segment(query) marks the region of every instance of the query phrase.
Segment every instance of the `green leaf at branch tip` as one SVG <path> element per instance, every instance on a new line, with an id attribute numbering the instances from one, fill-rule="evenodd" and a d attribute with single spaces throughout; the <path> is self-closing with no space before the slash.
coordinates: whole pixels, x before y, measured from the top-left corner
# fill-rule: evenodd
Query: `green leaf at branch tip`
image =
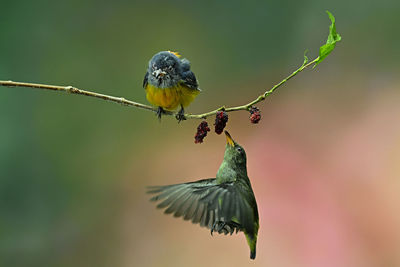
<path id="1" fill-rule="evenodd" d="M 335 17 L 328 11 L 326 11 L 331 21 L 331 24 L 329 28 L 329 33 L 328 38 L 326 42 L 327 43 L 320 47 L 319 51 L 319 55 L 318 59 L 315 63 L 314 68 L 320 63 L 332 52 L 335 47 L 336 43 L 340 41 L 341 37 L 336 31 L 335 21 Z"/>
<path id="2" fill-rule="evenodd" d="M 304 52 L 304 59 L 302 67 L 303 66 L 304 66 L 308 63 L 309 59 L 307 56 L 308 50 L 307 48 Z"/>

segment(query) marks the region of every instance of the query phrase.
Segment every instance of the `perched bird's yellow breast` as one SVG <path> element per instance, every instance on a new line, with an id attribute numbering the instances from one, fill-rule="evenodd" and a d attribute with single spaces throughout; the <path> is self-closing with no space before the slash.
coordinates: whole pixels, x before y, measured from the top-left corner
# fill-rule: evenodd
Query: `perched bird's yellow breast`
<path id="1" fill-rule="evenodd" d="M 149 83 L 146 87 L 146 97 L 148 101 L 152 104 L 163 108 L 167 110 L 173 110 L 180 106 L 187 107 L 194 99 L 198 95 L 200 91 L 191 89 L 187 87 L 183 84 L 179 83 L 175 86 L 168 88 L 159 88 L 154 86 Z"/>

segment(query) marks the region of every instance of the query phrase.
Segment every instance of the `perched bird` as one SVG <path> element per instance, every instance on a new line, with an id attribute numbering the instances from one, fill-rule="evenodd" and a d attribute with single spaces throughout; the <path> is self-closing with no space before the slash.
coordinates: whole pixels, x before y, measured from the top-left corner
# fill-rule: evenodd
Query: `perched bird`
<path id="1" fill-rule="evenodd" d="M 248 244 L 250 248 L 250 258 L 255 260 L 256 254 L 256 249 L 257 235 L 259 227 L 259 219 L 257 205 L 250 181 L 247 174 L 246 161 L 246 155 L 244 149 L 232 139 L 228 132 L 225 131 L 227 142 L 223 161 L 216 175 L 216 178 L 206 179 L 193 182 L 162 186 L 154 186 L 150 187 L 148 193 L 157 195 L 151 198 L 151 201 L 161 201 L 157 208 L 166 208 L 165 213 L 174 215 L 174 217 L 183 217 L 184 220 L 190 220 L 194 223 L 199 223 L 201 227 L 206 227 L 210 229 L 212 234 L 215 232 L 227 234 L 240 231 L 244 232 Z"/>
<path id="2" fill-rule="evenodd" d="M 198 83 L 194 74 L 190 69 L 190 62 L 186 59 L 181 59 L 181 57 L 178 53 L 169 51 L 163 51 L 154 55 L 149 62 L 147 71 L 144 78 L 143 86 L 146 91 L 146 99 L 153 105 L 158 106 L 157 115 L 159 119 L 164 112 L 164 110 L 173 111 L 180 105 L 180 110 L 177 115 L 177 118 L 180 122 L 184 117 L 184 108 L 188 106 L 201 91 L 198 87 Z"/>

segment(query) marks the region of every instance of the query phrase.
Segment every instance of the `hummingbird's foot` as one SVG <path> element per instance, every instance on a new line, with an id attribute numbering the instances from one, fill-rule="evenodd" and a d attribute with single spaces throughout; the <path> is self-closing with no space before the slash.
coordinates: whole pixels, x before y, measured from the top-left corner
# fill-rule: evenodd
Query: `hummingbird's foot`
<path id="1" fill-rule="evenodd" d="M 236 230 L 236 234 L 240 229 L 240 224 L 237 223 L 232 221 L 228 223 L 229 222 L 219 221 L 215 221 L 211 229 L 211 234 L 212 236 L 214 231 L 215 231 L 219 233 L 219 234 L 224 233 L 225 235 L 229 233 L 231 236 Z"/>
<path id="2" fill-rule="evenodd" d="M 161 118 L 162 114 L 165 114 L 165 112 L 163 108 L 162 107 L 158 107 L 157 112 L 156 110 L 156 114 L 159 120 L 161 121 Z"/>
<path id="3" fill-rule="evenodd" d="M 179 124 L 182 120 L 186 120 L 186 118 L 184 114 L 184 109 L 182 105 L 181 108 L 177 114 L 176 113 L 176 118 L 178 121 Z"/>
<path id="4" fill-rule="evenodd" d="M 230 231 L 230 235 L 232 235 L 235 230 L 237 234 L 241 227 L 241 225 L 235 222 L 231 221 L 229 224 L 230 229 L 231 227 Z"/>
<path id="5" fill-rule="evenodd" d="M 215 231 L 219 233 L 220 233 L 221 230 L 225 224 L 225 222 L 221 221 L 215 221 L 211 229 L 211 234 L 212 236 L 214 231 Z"/>

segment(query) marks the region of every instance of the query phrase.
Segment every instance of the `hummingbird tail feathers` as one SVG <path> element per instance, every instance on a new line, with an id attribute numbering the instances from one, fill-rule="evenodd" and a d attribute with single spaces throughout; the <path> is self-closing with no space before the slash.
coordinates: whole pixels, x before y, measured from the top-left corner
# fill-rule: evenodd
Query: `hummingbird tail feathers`
<path id="1" fill-rule="evenodd" d="M 251 250 L 250 255 L 250 259 L 253 259 L 254 260 L 256 256 L 256 249 L 254 246 L 254 250 Z"/>
<path id="2" fill-rule="evenodd" d="M 252 259 L 254 260 L 256 256 L 256 249 L 257 235 L 253 236 L 254 235 L 250 235 L 246 233 L 245 234 L 249 247 L 250 247 L 250 259 Z"/>

